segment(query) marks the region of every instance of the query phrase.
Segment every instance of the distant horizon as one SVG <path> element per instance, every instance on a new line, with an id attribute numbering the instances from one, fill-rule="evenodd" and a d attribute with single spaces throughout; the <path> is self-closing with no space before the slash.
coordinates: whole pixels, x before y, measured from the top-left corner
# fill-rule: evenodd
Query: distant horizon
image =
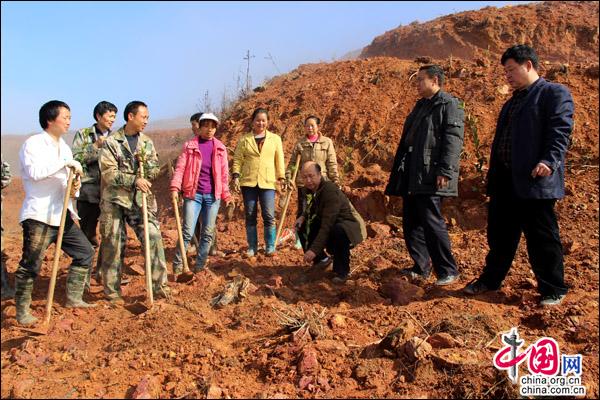
<path id="1" fill-rule="evenodd" d="M 165 2 L 24 2 L 2 1 L 1 6 L 1 135 L 26 135 L 39 130 L 37 113 L 42 104 L 52 99 L 64 100 L 71 107 L 73 130 L 89 126 L 94 122 L 91 114 L 95 104 L 102 100 L 110 101 L 118 107 L 116 126 L 123 121 L 122 110 L 130 100 L 142 100 L 149 105 L 150 122 L 183 118 L 201 110 L 219 111 L 221 103 L 233 100 L 246 85 L 251 89 L 274 77 L 290 72 L 302 64 L 337 61 L 350 54 L 359 52 L 376 37 L 388 31 L 415 21 L 422 23 L 450 14 L 492 6 L 499 8 L 511 4 L 525 4 L 529 1 L 411 2 Z M 250 52 L 249 83 L 246 79 L 248 49 Z"/>

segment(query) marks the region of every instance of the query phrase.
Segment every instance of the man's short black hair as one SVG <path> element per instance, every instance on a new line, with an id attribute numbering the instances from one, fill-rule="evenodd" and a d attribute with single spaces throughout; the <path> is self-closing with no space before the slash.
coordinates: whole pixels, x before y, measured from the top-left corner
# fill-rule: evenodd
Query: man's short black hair
<path id="1" fill-rule="evenodd" d="M 147 105 L 144 102 L 140 101 L 132 101 L 126 105 L 124 112 L 124 116 L 125 122 L 128 122 L 128 114 L 131 113 L 135 115 L 137 114 L 139 107 L 146 107 L 147 109 Z"/>
<path id="2" fill-rule="evenodd" d="M 443 69 L 438 65 L 433 64 L 429 65 L 424 65 L 419 68 L 419 71 L 425 70 L 430 79 L 437 75 L 438 78 L 438 84 L 441 88 L 443 86 L 444 78 L 445 78 Z"/>
<path id="3" fill-rule="evenodd" d="M 508 59 L 513 59 L 517 64 L 521 65 L 525 63 L 529 60 L 532 64 L 534 69 L 538 71 L 539 63 L 539 59 L 534 49 L 526 45 L 515 45 L 506 50 L 503 54 L 501 58 L 501 64 L 504 65 Z"/>
<path id="4" fill-rule="evenodd" d="M 315 164 L 315 170 L 318 171 L 316 172 L 320 174 L 322 170 L 322 169 L 319 163 L 315 163 L 314 166 Z"/>
<path id="5" fill-rule="evenodd" d="M 115 105 L 107 101 L 100 101 L 95 107 L 93 111 L 93 116 L 96 121 L 98 121 L 97 115 L 102 116 L 107 112 L 113 112 L 117 113 L 118 109 Z"/>
<path id="6" fill-rule="evenodd" d="M 194 114 L 190 117 L 190 122 L 199 122 L 200 118 L 204 113 L 203 112 L 199 112 Z"/>
<path id="7" fill-rule="evenodd" d="M 48 126 L 48 122 L 54 121 L 60 113 L 60 108 L 65 108 L 70 111 L 70 108 L 65 102 L 57 100 L 51 100 L 46 103 L 40 108 L 39 113 L 39 122 L 41 127 L 45 130 Z"/>

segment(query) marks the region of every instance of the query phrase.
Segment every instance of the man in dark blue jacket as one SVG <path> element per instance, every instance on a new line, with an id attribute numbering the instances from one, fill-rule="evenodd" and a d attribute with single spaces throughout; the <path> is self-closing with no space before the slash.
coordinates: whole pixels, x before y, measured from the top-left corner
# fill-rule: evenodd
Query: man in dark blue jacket
<path id="1" fill-rule="evenodd" d="M 557 219 L 554 209 L 556 200 L 564 197 L 564 161 L 573 126 L 574 105 L 572 97 L 567 88 L 562 85 L 548 82 L 538 76 L 538 57 L 533 49 L 525 45 L 517 45 L 506 50 L 501 59 L 508 82 L 514 90 L 513 95 L 505 104 L 500 113 L 491 152 L 487 192 L 490 197 L 487 234 L 490 251 L 486 258 L 486 265 L 480 277 L 466 286 L 463 291 L 468 294 L 476 294 L 499 289 L 510 268 L 520 240 L 521 232 L 525 233 L 529 259 L 537 280 L 542 306 L 560 305 L 568 290 L 564 280 L 563 254 Z"/>

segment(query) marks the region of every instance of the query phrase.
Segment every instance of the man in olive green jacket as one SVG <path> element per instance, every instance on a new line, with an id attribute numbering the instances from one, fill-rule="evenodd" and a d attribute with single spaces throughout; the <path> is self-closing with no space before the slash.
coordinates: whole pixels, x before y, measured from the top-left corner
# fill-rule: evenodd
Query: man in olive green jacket
<path id="1" fill-rule="evenodd" d="M 126 124 L 107 138 L 100 155 L 100 168 L 102 179 L 102 190 L 100 227 L 102 238 L 101 255 L 104 292 L 107 298 L 115 304 L 123 304 L 120 287 L 124 245 L 124 223 L 127 222 L 133 229 L 142 244 L 144 240 L 144 231 L 142 209 L 142 191 L 148 194 L 148 225 L 150 245 L 153 289 L 155 298 L 166 297 L 169 293 L 165 255 L 157 215 L 156 199 L 150 190 L 152 181 L 158 176 L 160 168 L 157 154 L 151 138 L 142 133 L 148 121 L 148 108 L 142 101 L 132 101 L 126 107 L 124 113 Z M 139 170 L 140 162 L 143 162 L 144 175 L 140 176 Z"/>
<path id="2" fill-rule="evenodd" d="M 77 210 L 80 217 L 80 225 L 81 229 L 94 248 L 98 248 L 99 243 L 96 232 L 100 213 L 100 199 L 101 195 L 100 184 L 100 171 L 98 161 L 99 155 L 104 142 L 110 133 L 118 111 L 115 105 L 106 101 L 101 101 L 94 107 L 93 114 L 96 123 L 90 127 L 78 130 L 75 135 L 72 146 L 73 156 L 82 166 L 84 175 L 81 180 L 82 184 L 77 202 Z M 97 260 L 96 279 L 99 282 L 101 260 Z M 88 270 L 91 277 L 92 268 Z"/>
<path id="3" fill-rule="evenodd" d="M 336 275 L 332 281 L 336 283 L 345 283 L 350 271 L 350 249 L 366 239 L 366 230 L 364 221 L 341 190 L 333 182 L 323 179 L 319 164 L 311 161 L 304 164 L 302 174 L 305 185 L 312 196 L 303 215 L 297 219 L 295 226 L 299 234 L 305 252 L 304 261 L 308 263 L 313 262 L 315 267 L 325 267 L 329 264 L 320 262 L 327 257 L 324 252 L 325 248 L 333 257 L 333 269 Z"/>

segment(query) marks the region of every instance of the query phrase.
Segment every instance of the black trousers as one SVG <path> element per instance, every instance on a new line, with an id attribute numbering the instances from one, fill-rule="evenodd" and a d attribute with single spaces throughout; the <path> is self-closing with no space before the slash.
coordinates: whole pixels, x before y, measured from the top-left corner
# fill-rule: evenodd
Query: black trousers
<path id="1" fill-rule="evenodd" d="M 22 222 L 23 232 L 23 253 L 17 270 L 15 276 L 20 279 L 25 280 L 30 278 L 35 279 L 39 273 L 45 252 L 49 245 L 56 242 L 58 234 L 59 227 L 51 226 L 41 222 L 32 219 L 28 219 Z M 69 213 L 66 219 L 62 242 L 62 250 L 72 258 L 72 265 L 82 267 L 90 267 L 94 256 L 94 250 L 90 243 L 81 230 L 73 221 Z"/>
<path id="2" fill-rule="evenodd" d="M 556 215 L 554 211 L 555 199 L 523 199 L 516 196 L 513 189 L 510 171 L 497 169 L 496 180 L 497 184 L 495 193 L 490 198 L 488 217 L 487 236 L 489 248 L 489 252 L 486 258 L 486 265 L 480 279 L 487 286 L 492 289 L 499 289 L 511 266 L 519 244 L 521 233 L 525 235 L 529 260 L 538 283 L 538 290 L 542 296 L 567 294 L 568 289 L 564 281 L 563 251 L 559 233 L 559 228 Z"/>
<path id="3" fill-rule="evenodd" d="M 350 270 L 349 266 L 350 262 L 350 255 L 351 243 L 341 224 L 335 224 L 330 231 L 330 234 L 326 244 L 326 251 L 333 256 L 333 270 L 337 275 L 345 277 L 349 274 Z M 319 232 L 320 227 L 318 223 L 312 226 L 307 240 L 304 234 L 299 235 L 304 251 L 308 250 Z M 315 258 L 315 262 L 321 260 L 326 256 L 324 252 L 317 254 Z"/>
<path id="4" fill-rule="evenodd" d="M 409 253 L 414 262 L 413 271 L 422 275 L 429 276 L 432 264 L 437 277 L 441 278 L 458 273 L 457 266 L 451 251 L 451 246 L 445 222 L 441 212 L 442 197 L 429 195 L 403 195 L 403 227 L 405 242 Z"/>
<path id="5" fill-rule="evenodd" d="M 100 213 L 100 204 L 93 203 L 77 200 L 77 209 L 80 219 L 79 223 L 81 229 L 94 248 L 98 248 L 97 229 Z"/>

